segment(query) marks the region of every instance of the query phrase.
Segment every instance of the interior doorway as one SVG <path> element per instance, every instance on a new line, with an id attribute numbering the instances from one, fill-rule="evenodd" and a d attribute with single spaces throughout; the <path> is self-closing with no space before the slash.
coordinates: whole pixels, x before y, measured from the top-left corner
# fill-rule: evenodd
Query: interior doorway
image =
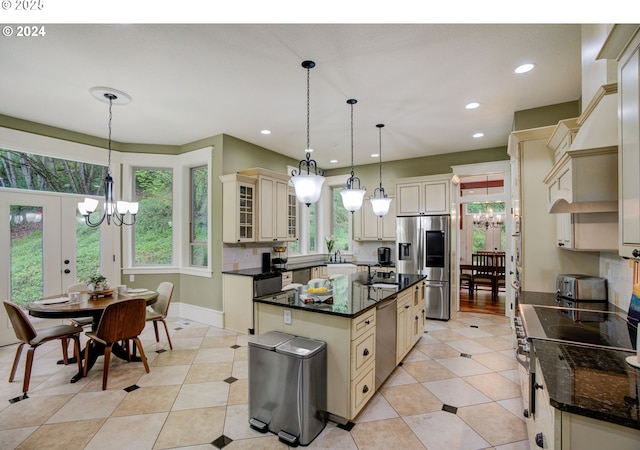
<path id="1" fill-rule="evenodd" d="M 456 228 L 456 266 L 453 270 L 457 276 L 457 292 L 451 293 L 457 296 L 457 306 L 459 311 L 505 315 L 509 317 L 513 315 L 514 301 L 511 286 L 511 256 L 513 221 L 511 210 L 511 192 L 510 163 L 506 161 L 452 167 L 457 177 L 456 194 L 457 221 Z M 478 267 L 474 267 L 474 259 L 479 265 L 483 254 L 491 253 L 491 269 L 486 269 L 492 275 L 482 282 L 474 283 L 478 274 Z"/>

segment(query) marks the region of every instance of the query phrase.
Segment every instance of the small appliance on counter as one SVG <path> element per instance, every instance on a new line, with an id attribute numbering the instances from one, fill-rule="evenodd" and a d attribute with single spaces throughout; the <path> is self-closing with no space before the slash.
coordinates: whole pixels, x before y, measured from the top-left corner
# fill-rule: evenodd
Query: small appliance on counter
<path id="1" fill-rule="evenodd" d="M 272 260 L 272 268 L 275 270 L 285 270 L 287 261 L 287 246 L 273 246 L 273 250 L 276 255 Z"/>
<path id="2" fill-rule="evenodd" d="M 600 302 L 608 300 L 607 287 L 607 279 L 593 276 L 578 274 L 559 274 L 556 279 L 556 293 L 561 298 L 577 301 L 596 301 Z"/>
<path id="3" fill-rule="evenodd" d="M 388 247 L 378 247 L 377 251 L 378 257 L 378 263 L 382 266 L 389 266 L 391 263 L 391 249 Z"/>

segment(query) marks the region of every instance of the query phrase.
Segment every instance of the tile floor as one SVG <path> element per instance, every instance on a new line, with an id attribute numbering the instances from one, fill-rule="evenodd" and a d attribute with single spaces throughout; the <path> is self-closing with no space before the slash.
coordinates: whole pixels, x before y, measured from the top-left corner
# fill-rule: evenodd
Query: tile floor
<path id="1" fill-rule="evenodd" d="M 28 398 L 17 402 L 9 401 L 21 394 L 23 370 L 12 384 L 7 382 L 16 345 L 0 348 L 0 449 L 162 449 L 177 448 L 200 449 L 257 449 L 286 448 L 275 435 L 258 433 L 248 427 L 247 360 L 247 336 L 177 318 L 168 321 L 174 347 L 170 352 L 165 338 L 156 344 L 151 325 L 141 337 L 152 371 L 147 375 L 141 363 L 127 363 L 114 358 L 110 369 L 108 391 L 101 391 L 102 363 L 100 358 L 88 377 L 72 385 L 68 381 L 78 367 L 57 365 L 61 352 L 59 342 L 46 344 L 37 350 Z M 504 449 L 523 450 L 529 448 L 510 330 L 505 317 L 476 313 L 459 313 L 449 322 L 428 321 L 425 334 L 404 361 L 393 373 L 357 418 L 350 432 L 331 422 L 307 448 L 346 449 Z"/>

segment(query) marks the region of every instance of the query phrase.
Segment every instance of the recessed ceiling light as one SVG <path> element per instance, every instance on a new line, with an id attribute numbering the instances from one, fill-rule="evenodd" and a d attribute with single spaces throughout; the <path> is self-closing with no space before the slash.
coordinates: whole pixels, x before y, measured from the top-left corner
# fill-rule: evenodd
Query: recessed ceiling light
<path id="1" fill-rule="evenodd" d="M 379 157 L 379 154 L 378 153 L 374 153 L 374 154 L 369 155 L 372 157 Z"/>
<path id="2" fill-rule="evenodd" d="M 333 159 L 329 161 L 331 162 L 329 163 L 336 163 L 339 161 L 335 159 Z"/>
<path id="3" fill-rule="evenodd" d="M 477 102 L 472 102 L 465 105 L 466 110 L 467 109 L 475 109 L 479 107 L 481 105 Z"/>
<path id="4" fill-rule="evenodd" d="M 262 129 L 260 133 L 264 135 L 268 135 L 271 134 L 271 131 L 266 129 Z"/>
<path id="5" fill-rule="evenodd" d="M 514 72 L 519 74 L 528 72 L 529 71 L 533 69 L 535 65 L 531 63 L 527 63 L 519 66 L 514 70 Z"/>
<path id="6" fill-rule="evenodd" d="M 475 138 L 479 138 L 484 136 L 484 133 L 480 132 L 476 133 L 474 133 L 473 136 Z"/>

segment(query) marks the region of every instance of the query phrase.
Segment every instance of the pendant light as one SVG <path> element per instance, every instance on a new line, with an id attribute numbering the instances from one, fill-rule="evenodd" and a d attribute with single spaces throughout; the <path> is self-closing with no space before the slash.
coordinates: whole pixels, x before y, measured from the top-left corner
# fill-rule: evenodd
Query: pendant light
<path id="1" fill-rule="evenodd" d="M 391 201 L 387 196 L 382 185 L 382 154 L 381 135 L 381 131 L 385 124 L 377 124 L 376 126 L 379 130 L 379 176 L 380 182 L 379 187 L 374 190 L 374 194 L 370 199 L 372 206 L 374 214 L 380 217 L 384 216 L 388 213 Z M 376 196 L 377 193 L 380 196 Z"/>
<path id="2" fill-rule="evenodd" d="M 346 182 L 346 187 L 342 189 L 341 194 L 344 207 L 352 213 L 361 208 L 364 196 L 366 192 L 365 188 L 360 188 L 360 179 L 354 175 L 353 157 L 354 153 L 353 144 L 353 105 L 358 101 L 355 99 L 350 99 L 346 101 L 351 107 L 351 175 Z M 357 189 L 356 186 L 356 181 L 357 183 Z"/>
<path id="3" fill-rule="evenodd" d="M 86 225 L 90 227 L 97 227 L 103 223 L 106 219 L 108 226 L 112 223 L 117 226 L 128 225 L 134 225 L 139 206 L 137 202 L 115 201 L 113 194 L 113 186 L 114 182 L 111 173 L 111 148 L 112 142 L 111 138 L 112 128 L 112 109 L 113 103 L 124 104 L 128 103 L 131 99 L 127 94 L 112 89 L 99 87 L 91 89 L 92 94 L 96 95 L 98 99 L 102 101 L 98 95 L 102 92 L 104 99 L 108 100 L 109 106 L 108 137 L 108 159 L 107 174 L 105 180 L 105 200 L 102 217 L 96 222 L 92 222 L 90 218 L 91 214 L 96 210 L 99 202 L 91 198 L 85 198 L 83 202 L 78 202 L 78 210 L 85 220 Z M 130 214 L 131 218 L 130 223 L 125 220 L 127 214 Z"/>
<path id="4" fill-rule="evenodd" d="M 297 199 L 308 206 L 312 203 L 318 202 L 321 192 L 322 186 L 325 180 L 323 170 L 318 168 L 315 160 L 310 159 L 310 151 L 311 153 L 309 132 L 310 128 L 309 124 L 310 110 L 310 69 L 315 68 L 315 62 L 307 60 L 302 62 L 302 67 L 307 70 L 307 126 L 306 159 L 299 162 L 298 170 L 292 170 L 292 176 L 291 180 L 294 186 Z M 313 167 L 313 173 L 310 172 Z"/>

